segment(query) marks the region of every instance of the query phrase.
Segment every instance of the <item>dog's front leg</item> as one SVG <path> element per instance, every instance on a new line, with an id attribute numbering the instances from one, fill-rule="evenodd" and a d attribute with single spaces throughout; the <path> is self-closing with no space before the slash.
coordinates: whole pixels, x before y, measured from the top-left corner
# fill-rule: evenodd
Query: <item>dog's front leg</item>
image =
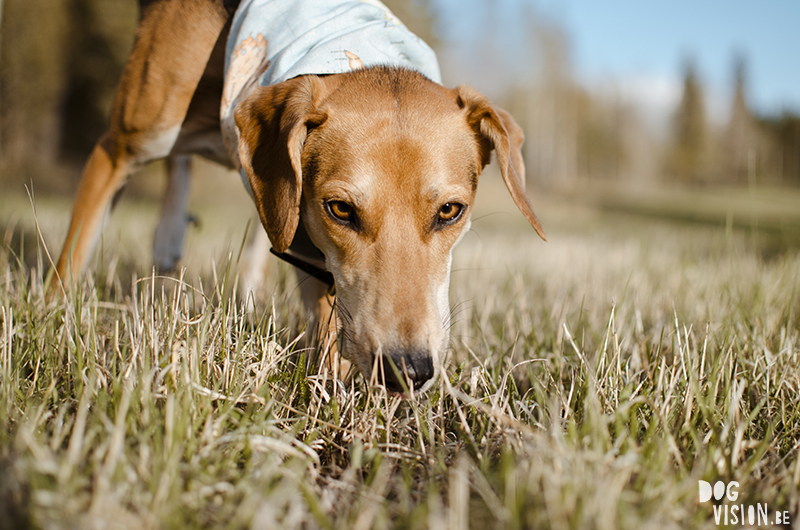
<path id="1" fill-rule="evenodd" d="M 153 254 L 153 263 L 157 271 L 164 272 L 174 270 L 182 254 L 182 245 L 186 230 L 190 220 L 188 213 L 188 202 L 190 189 L 191 167 L 191 155 L 173 155 L 168 158 L 168 180 L 163 202 L 161 216 L 154 235 Z"/>
<path id="2" fill-rule="evenodd" d="M 309 329 L 325 357 L 325 365 L 333 376 L 337 378 L 348 371 L 350 367 L 350 363 L 340 357 L 336 341 L 339 325 L 336 315 L 333 310 L 335 298 L 328 286 L 299 269 L 296 271 L 300 286 L 302 298 L 305 306 L 312 316 L 309 320 Z"/>

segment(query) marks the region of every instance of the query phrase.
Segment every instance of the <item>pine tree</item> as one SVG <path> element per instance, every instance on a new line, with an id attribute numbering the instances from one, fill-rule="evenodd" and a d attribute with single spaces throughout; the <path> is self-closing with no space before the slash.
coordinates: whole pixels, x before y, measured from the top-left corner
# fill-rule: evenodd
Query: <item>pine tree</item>
<path id="1" fill-rule="evenodd" d="M 746 62 L 741 56 L 736 58 L 734 69 L 734 79 L 735 85 L 730 117 L 725 132 L 724 142 L 725 158 L 724 162 L 725 180 L 736 183 L 747 182 L 748 175 L 753 158 L 759 149 L 761 142 L 760 133 L 757 121 L 749 109 L 746 98 Z"/>
<path id="2" fill-rule="evenodd" d="M 673 118 L 672 129 L 672 145 L 667 162 L 668 173 L 679 181 L 687 183 L 701 181 L 708 177 L 710 146 L 708 129 L 706 119 L 703 90 L 696 74 L 694 64 L 690 61 L 686 65 L 682 99 Z"/>

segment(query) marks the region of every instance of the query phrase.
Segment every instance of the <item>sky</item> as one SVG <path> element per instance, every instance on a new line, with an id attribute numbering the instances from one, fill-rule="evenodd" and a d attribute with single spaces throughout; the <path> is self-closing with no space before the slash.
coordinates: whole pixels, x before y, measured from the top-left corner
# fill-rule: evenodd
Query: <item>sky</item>
<path id="1" fill-rule="evenodd" d="M 706 91 L 707 107 L 712 115 L 722 120 L 729 107 L 734 75 L 734 59 L 737 54 L 745 59 L 747 70 L 747 96 L 752 107 L 759 112 L 774 115 L 789 109 L 800 114 L 800 0 L 438 0 L 438 21 L 447 21 L 439 31 L 445 41 L 460 42 L 456 49 L 468 49 L 476 31 L 490 23 L 501 28 L 501 37 L 509 41 L 500 47 L 514 49 L 512 42 L 520 33 L 513 28 L 527 18 L 521 15 L 527 9 L 561 27 L 566 34 L 571 71 L 577 80 L 590 88 L 606 86 L 611 83 L 643 104 L 666 109 L 675 105 L 680 97 L 683 71 L 687 60 L 692 60 Z M 473 84 L 489 83 L 478 75 Z"/>
<path id="2" fill-rule="evenodd" d="M 738 53 L 746 60 L 748 96 L 752 105 L 763 112 L 776 113 L 788 107 L 800 112 L 800 0 L 552 0 L 542 4 L 543 9 L 563 25 L 571 38 L 573 64 L 577 75 L 584 80 L 595 80 L 610 77 L 621 79 L 679 80 L 687 57 L 692 59 L 711 96 L 726 95 L 733 83 L 734 58 Z"/>

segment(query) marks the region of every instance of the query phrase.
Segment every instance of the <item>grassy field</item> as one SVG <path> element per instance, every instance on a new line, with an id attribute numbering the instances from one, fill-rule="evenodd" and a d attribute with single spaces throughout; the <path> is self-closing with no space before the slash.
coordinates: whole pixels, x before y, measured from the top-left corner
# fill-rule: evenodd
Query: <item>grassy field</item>
<path id="1" fill-rule="evenodd" d="M 107 229 L 93 272 L 70 296 L 47 302 L 42 293 L 42 272 L 49 260 L 40 246 L 28 199 L 7 195 L 0 200 L 0 382 L 0 528 L 255 528 L 454 528 L 653 529 L 718 527 L 742 525 L 741 506 L 767 510 L 769 528 L 784 511 L 795 528 L 799 525 L 800 255 L 795 237 L 798 194 L 779 193 L 786 220 L 774 221 L 773 192 L 728 191 L 730 202 L 694 204 L 695 193 L 670 192 L 664 199 L 604 194 L 533 197 L 551 241 L 542 244 L 505 197 L 490 180 L 482 182 L 473 229 L 456 250 L 452 279 L 453 337 L 445 375 L 434 390 L 416 400 L 403 400 L 370 387 L 360 375 L 334 379 L 320 360 L 327 353 L 304 338 L 304 314 L 291 270 L 273 263 L 254 314 L 247 315 L 237 294 L 236 264 L 249 214 L 243 194 L 225 202 L 214 196 L 194 200 L 203 222 L 187 239 L 186 271 L 175 278 L 155 278 L 147 272 L 156 207 L 145 201 L 125 201 Z M 52 253 L 58 250 L 68 213 L 68 201 L 42 198 L 35 203 L 41 236 Z M 737 483 L 738 498 L 698 502 L 698 481 Z M 779 234 L 762 232 L 766 217 Z"/>

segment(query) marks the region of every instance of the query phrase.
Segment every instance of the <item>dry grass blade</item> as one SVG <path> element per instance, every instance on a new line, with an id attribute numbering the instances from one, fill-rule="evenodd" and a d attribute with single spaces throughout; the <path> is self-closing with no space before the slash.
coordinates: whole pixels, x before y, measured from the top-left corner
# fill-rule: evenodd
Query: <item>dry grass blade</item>
<path id="1" fill-rule="evenodd" d="M 330 345 L 317 345 L 304 336 L 306 319 L 289 269 L 273 271 L 267 292 L 240 299 L 232 250 L 218 251 L 212 270 L 204 250 L 177 279 L 148 275 L 131 281 L 121 271 L 150 269 L 121 255 L 107 256 L 91 276 L 56 303 L 45 300 L 41 270 L 16 258 L 17 249 L 5 247 L 0 256 L 0 527 L 83 528 L 594 528 L 603 529 L 708 528 L 714 526 L 714 509 L 730 501 L 698 503 L 697 481 L 739 481 L 739 505 L 768 505 L 770 512 L 786 510 L 798 522 L 800 412 L 796 403 L 800 384 L 800 253 L 788 249 L 764 259 L 743 239 L 715 231 L 700 233 L 675 226 L 651 226 L 647 237 L 638 237 L 639 223 L 626 234 L 548 232 L 552 240 L 543 251 L 528 233 L 492 232 L 492 237 L 468 238 L 456 252 L 452 295 L 460 318 L 447 321 L 455 338 L 439 386 L 410 402 L 388 395 L 360 376 L 346 377 L 325 365 Z M 41 240 L 51 239 L 43 221 Z"/>

